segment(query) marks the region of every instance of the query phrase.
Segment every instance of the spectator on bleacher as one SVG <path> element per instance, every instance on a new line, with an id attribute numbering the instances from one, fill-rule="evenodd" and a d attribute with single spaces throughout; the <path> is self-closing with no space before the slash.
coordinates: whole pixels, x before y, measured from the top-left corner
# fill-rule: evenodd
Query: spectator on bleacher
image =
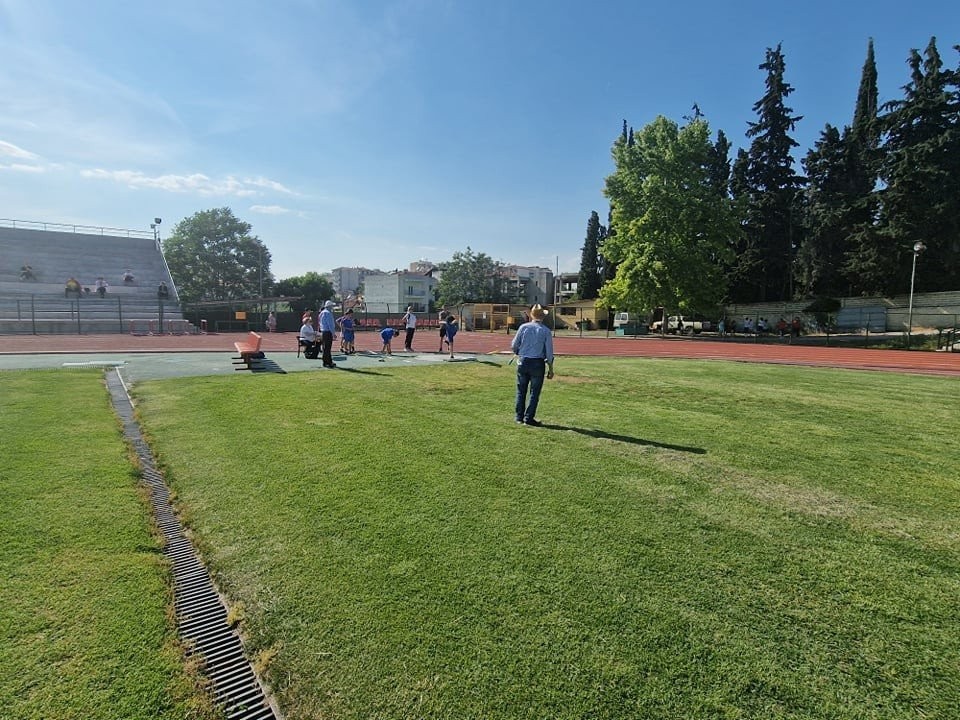
<path id="1" fill-rule="evenodd" d="M 122 277 L 124 284 L 132 284 L 136 278 L 130 269 L 126 269 Z"/>
<path id="2" fill-rule="evenodd" d="M 776 328 L 779 336 L 782 337 L 786 334 L 787 328 L 787 323 L 785 319 L 781 317 L 776 324 Z"/>
<path id="3" fill-rule="evenodd" d="M 271 311 L 268 316 L 265 322 L 266 327 L 267 331 L 271 333 L 275 333 L 277 325 L 277 320 L 274 312 Z"/>
<path id="4" fill-rule="evenodd" d="M 168 299 L 169 295 L 169 289 L 165 282 L 166 281 L 161 281 L 158 287 L 157 292 L 158 299 L 163 300 Z"/>
<path id="5" fill-rule="evenodd" d="M 72 276 L 65 282 L 65 297 L 70 297 L 71 294 L 75 294 L 78 298 L 80 296 L 82 289 L 81 284 Z"/>
<path id="6" fill-rule="evenodd" d="M 98 295 L 102 298 L 104 298 L 107 292 L 108 284 L 106 280 L 101 276 L 96 280 L 95 287 L 96 291 Z"/>
<path id="7" fill-rule="evenodd" d="M 744 320 L 742 329 L 744 334 L 752 334 L 754 329 L 753 320 L 749 317 L 745 317 Z"/>
<path id="8" fill-rule="evenodd" d="M 20 280 L 25 281 L 35 281 L 36 277 L 33 271 L 31 266 L 28 264 L 26 264 L 21 267 L 20 276 Z"/>
<path id="9" fill-rule="evenodd" d="M 791 322 L 791 335 L 794 337 L 799 337 L 801 333 L 802 327 L 802 323 L 799 316 L 795 316 Z"/>

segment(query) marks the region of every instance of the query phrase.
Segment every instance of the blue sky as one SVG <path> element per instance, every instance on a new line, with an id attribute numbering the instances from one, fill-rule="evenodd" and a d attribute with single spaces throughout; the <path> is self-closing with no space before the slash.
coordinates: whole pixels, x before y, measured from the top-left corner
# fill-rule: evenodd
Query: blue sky
<path id="1" fill-rule="evenodd" d="M 721 128 L 738 148 L 763 88 L 764 50 L 782 42 L 794 113 L 804 116 L 794 135 L 805 154 L 827 122 L 841 126 L 850 120 L 869 37 L 874 37 L 881 101 L 899 98 L 908 76 L 907 53 L 935 36 L 946 66 L 957 67 L 960 38 L 960 2 L 931 0 L 913 9 L 901 2 L 670 2 L 532 0 L 121 0 L 0 0 L 0 218 L 144 229 L 159 215 L 165 234 L 178 221 L 201 210 L 228 205 L 270 249 L 277 278 L 353 264 L 390 270 L 422 258 L 440 262 L 469 247 L 501 261 L 577 271 L 589 213 L 596 209 L 605 223 L 604 177 L 611 172 L 610 147 L 624 120 L 638 129 L 660 114 L 680 122 L 696 102 L 715 132 Z"/>

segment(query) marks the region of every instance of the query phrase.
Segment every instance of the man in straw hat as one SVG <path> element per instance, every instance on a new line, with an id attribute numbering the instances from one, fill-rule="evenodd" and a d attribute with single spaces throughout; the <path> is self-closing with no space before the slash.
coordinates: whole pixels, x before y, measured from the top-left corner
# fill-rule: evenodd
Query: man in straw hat
<path id="1" fill-rule="evenodd" d="M 331 351 L 333 340 L 336 330 L 334 315 L 332 311 L 335 306 L 332 300 L 326 300 L 319 317 L 319 322 L 321 335 L 322 357 L 322 365 L 326 368 L 334 368 L 337 366 L 333 363 Z"/>
<path id="2" fill-rule="evenodd" d="M 529 310 L 532 320 L 521 325 L 513 339 L 511 347 L 517 358 L 517 387 L 515 411 L 516 422 L 531 426 L 542 426 L 541 422 L 535 418 L 544 378 L 551 379 L 554 374 L 553 368 L 554 358 L 551 330 L 542 323 L 549 312 L 538 303 Z M 529 387 L 529 403 L 526 401 Z"/>

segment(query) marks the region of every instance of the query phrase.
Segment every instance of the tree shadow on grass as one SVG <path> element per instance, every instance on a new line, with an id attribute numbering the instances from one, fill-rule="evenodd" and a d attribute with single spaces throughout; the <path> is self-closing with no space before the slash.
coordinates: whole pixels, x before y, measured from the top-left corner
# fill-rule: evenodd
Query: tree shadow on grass
<path id="1" fill-rule="evenodd" d="M 706 454 L 707 450 L 702 448 L 665 443 L 629 436 L 610 433 L 600 430 L 558 425 L 545 424 L 541 427 L 545 429 L 564 430 L 573 432 L 591 437 L 644 446 L 654 447 L 695 454 Z"/>

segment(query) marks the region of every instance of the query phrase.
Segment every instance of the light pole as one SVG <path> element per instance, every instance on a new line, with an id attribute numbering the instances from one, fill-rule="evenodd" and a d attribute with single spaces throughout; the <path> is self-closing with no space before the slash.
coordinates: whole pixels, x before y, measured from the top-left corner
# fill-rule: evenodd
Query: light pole
<path id="1" fill-rule="evenodd" d="M 153 232 L 154 238 L 159 247 L 159 237 L 160 231 L 159 226 L 162 222 L 162 218 L 156 217 L 153 222 L 150 226 Z"/>
<path id="2" fill-rule="evenodd" d="M 262 257 L 263 247 L 261 243 L 258 243 L 258 257 L 259 279 L 259 296 L 262 300 L 263 294 L 263 274 Z"/>
<path id="3" fill-rule="evenodd" d="M 912 322 L 913 308 L 914 283 L 917 258 L 920 253 L 927 248 L 921 241 L 917 241 L 913 246 L 913 252 L 911 276 L 908 317 L 907 349 L 911 349 Z"/>

